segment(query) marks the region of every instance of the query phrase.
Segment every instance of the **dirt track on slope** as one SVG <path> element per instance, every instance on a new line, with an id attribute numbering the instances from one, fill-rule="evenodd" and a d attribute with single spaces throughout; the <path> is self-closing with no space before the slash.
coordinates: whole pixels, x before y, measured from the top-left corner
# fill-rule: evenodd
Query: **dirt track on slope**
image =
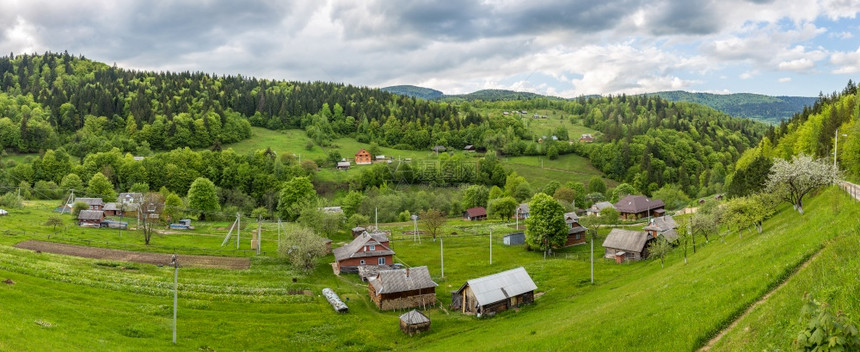
<path id="1" fill-rule="evenodd" d="M 169 265 L 173 254 L 128 251 L 66 244 L 33 240 L 28 240 L 14 245 L 14 247 L 50 253 L 98 259 L 102 259 L 158 265 Z M 250 258 L 189 255 L 176 255 L 181 267 L 210 268 L 237 270 L 245 270 L 250 268 Z"/>

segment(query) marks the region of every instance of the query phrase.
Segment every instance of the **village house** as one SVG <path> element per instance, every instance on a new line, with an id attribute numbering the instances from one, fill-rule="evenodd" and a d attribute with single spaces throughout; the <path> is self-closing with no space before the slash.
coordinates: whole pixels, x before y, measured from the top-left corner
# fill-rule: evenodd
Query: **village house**
<path id="1" fill-rule="evenodd" d="M 351 165 L 350 162 L 346 161 L 340 161 L 342 162 L 338 162 L 336 168 L 339 170 L 347 170 L 349 169 Z"/>
<path id="2" fill-rule="evenodd" d="M 515 219 L 523 220 L 528 218 L 529 216 L 529 204 L 527 203 L 521 203 L 523 204 L 519 204 L 515 210 L 515 213 L 513 217 Z"/>
<path id="3" fill-rule="evenodd" d="M 491 315 L 524 304 L 532 303 L 534 299 L 534 291 L 538 288 L 523 267 L 513 269 L 479 278 L 469 280 L 456 291 L 452 292 L 452 300 L 451 309 L 460 311 L 465 314 Z"/>
<path id="4" fill-rule="evenodd" d="M 86 203 L 89 207 L 90 210 L 103 210 L 105 204 L 102 198 L 86 198 L 78 197 L 77 199 L 76 197 L 73 203 L 81 202 Z"/>
<path id="5" fill-rule="evenodd" d="M 143 200 L 143 193 L 129 192 L 131 193 L 119 193 L 117 198 L 117 202 L 124 204 L 141 204 Z"/>
<path id="6" fill-rule="evenodd" d="M 476 221 L 483 220 L 487 220 L 487 210 L 483 207 L 473 207 L 475 208 L 470 208 L 464 211 L 464 220 Z"/>
<path id="7" fill-rule="evenodd" d="M 400 269 L 379 271 L 376 276 L 370 278 L 368 288 L 370 297 L 380 310 L 390 310 L 434 306 L 436 302 L 435 288 L 439 285 L 432 280 L 427 266 L 416 267 Z"/>
<path id="8" fill-rule="evenodd" d="M 372 162 L 371 154 L 367 151 L 364 149 L 360 149 L 355 155 L 355 164 L 358 165 L 370 165 Z"/>
<path id="9" fill-rule="evenodd" d="M 335 274 L 346 273 L 356 273 L 359 266 L 372 265 L 387 265 L 393 263 L 393 255 L 396 253 L 389 248 L 389 240 L 385 233 L 372 233 L 364 232 L 347 245 L 333 249 L 333 251 L 336 261 L 333 266 Z"/>
<path id="10" fill-rule="evenodd" d="M 625 261 L 637 261 L 648 257 L 647 243 L 655 239 L 646 232 L 621 229 L 616 228 L 611 230 L 607 237 L 603 243 L 605 250 L 605 258 L 610 259 L 614 259 L 618 263 L 622 263 Z"/>
<path id="11" fill-rule="evenodd" d="M 471 152 L 475 152 L 476 148 L 475 149 L 474 145 L 467 145 L 464 147 L 464 151 Z"/>
<path id="12" fill-rule="evenodd" d="M 678 225 L 672 217 L 668 215 L 664 215 L 664 216 L 652 218 L 649 224 L 642 229 L 648 232 L 654 238 L 662 237 L 667 241 L 671 243 L 676 241 L 680 238 L 677 232 Z"/>
<path id="13" fill-rule="evenodd" d="M 564 213 L 565 222 L 568 226 L 568 232 L 567 239 L 563 247 L 565 247 L 582 244 L 586 243 L 586 236 L 585 236 L 587 228 L 586 228 L 578 223 L 579 218 L 575 212 Z"/>
<path id="14" fill-rule="evenodd" d="M 665 205 L 662 200 L 650 199 L 642 195 L 628 195 L 613 205 L 619 211 L 621 218 L 628 220 L 633 220 L 648 217 L 661 216 L 665 214 Z"/>
<path id="15" fill-rule="evenodd" d="M 606 208 L 615 208 L 615 206 L 611 203 L 607 201 L 602 201 L 594 204 L 586 210 L 588 216 L 600 216 L 600 211 L 601 211 Z"/>
<path id="16" fill-rule="evenodd" d="M 107 202 L 109 203 L 105 203 L 103 210 L 105 212 L 105 216 L 125 216 L 136 217 L 138 211 L 139 205 L 135 203 Z"/>
<path id="17" fill-rule="evenodd" d="M 334 214 L 344 214 L 342 207 L 338 206 L 328 206 L 330 207 L 325 207 L 319 208 L 319 210 L 325 213 Z"/>
<path id="18" fill-rule="evenodd" d="M 78 216 L 78 225 L 82 227 L 101 227 L 101 224 L 104 219 L 104 212 L 100 210 L 81 210 Z"/>
<path id="19" fill-rule="evenodd" d="M 585 133 L 587 134 L 582 134 L 579 140 L 580 143 L 590 143 L 594 141 L 593 135 Z"/>
<path id="20" fill-rule="evenodd" d="M 433 147 L 432 150 L 437 153 L 444 152 L 448 149 L 444 146 L 440 145 L 437 145 Z"/>

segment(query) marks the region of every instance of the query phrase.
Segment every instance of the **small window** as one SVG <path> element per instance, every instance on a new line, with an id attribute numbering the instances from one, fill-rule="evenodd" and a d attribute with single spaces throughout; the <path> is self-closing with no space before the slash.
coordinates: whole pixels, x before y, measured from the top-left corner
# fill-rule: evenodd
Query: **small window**
<path id="1" fill-rule="evenodd" d="M 378 265 L 385 265 L 386 263 L 385 257 L 382 257 L 378 258 Z"/>
<path id="2" fill-rule="evenodd" d="M 365 265 L 366 264 L 365 260 L 360 260 L 360 265 Z"/>
<path id="3" fill-rule="evenodd" d="M 370 245 L 369 248 L 370 251 L 374 251 L 375 249 L 375 245 Z"/>

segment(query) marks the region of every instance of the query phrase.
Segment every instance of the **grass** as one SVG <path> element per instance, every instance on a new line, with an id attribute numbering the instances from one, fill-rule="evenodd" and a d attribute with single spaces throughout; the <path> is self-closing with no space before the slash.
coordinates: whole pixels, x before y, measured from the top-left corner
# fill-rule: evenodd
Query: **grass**
<path id="1" fill-rule="evenodd" d="M 312 274 L 297 273 L 281 260 L 267 256 L 253 257 L 250 271 L 186 268 L 180 269 L 179 344 L 174 348 L 170 342 L 172 270 L 151 265 L 116 263 L 20 250 L 7 246 L 29 238 L 41 239 L 50 229 L 40 225 L 48 210 L 37 202 L 24 209 L 13 209 L 0 225 L 0 279 L 12 279 L 15 285 L 0 284 L 0 350 L 332 350 L 355 351 L 378 350 L 450 350 L 468 345 L 470 350 L 692 350 L 705 342 L 753 302 L 784 279 L 801 262 L 828 241 L 852 230 L 859 213 L 857 205 L 850 205 L 845 194 L 832 189 L 810 200 L 805 215 L 799 216 L 788 208 L 765 224 L 765 233 L 713 239 L 684 264 L 677 249 L 669 256 L 665 270 L 655 260 L 621 265 L 599 258 L 595 264 L 595 286 L 589 283 L 588 247 L 570 247 L 543 261 L 542 254 L 502 245 L 502 234 L 514 231 L 498 222 L 473 223 L 451 219 L 444 230 L 445 278 L 441 277 L 440 244 L 425 236 L 419 245 L 401 232 L 411 229 L 411 223 L 384 224 L 385 229 L 393 230 L 395 260 L 411 265 L 427 265 L 439 286 L 436 294 L 445 307 L 450 301 L 450 293 L 468 279 L 524 265 L 544 295 L 533 305 L 484 320 L 436 308 L 427 311 L 434 324 L 430 332 L 410 338 L 398 331 L 398 312 L 379 312 L 367 296 L 366 286 L 353 275 L 333 276 L 327 256 Z M 167 235 L 156 238 L 154 244 L 218 248 L 225 232 L 213 230 L 225 224 L 201 224 L 190 235 Z M 332 287 L 351 306 L 348 314 L 335 314 L 318 292 L 324 287 Z M 113 229 L 68 230 L 69 237 L 120 239 Z M 493 225 L 493 264 L 489 265 L 489 225 Z M 350 236 L 344 232 L 333 237 L 336 246 L 348 241 Z M 289 294 L 297 290 L 312 290 L 313 296 Z M 834 289 L 833 298 L 856 286 Z M 847 279 L 855 266 L 835 275 Z M 2 231 L 12 229 L 26 233 L 11 236 Z M 129 244 L 141 239 L 126 234 Z M 726 349 L 747 349 L 743 344 Z M 219 236 L 203 236 L 211 230 Z"/>
<path id="2" fill-rule="evenodd" d="M 552 181 L 557 181 L 562 184 L 568 181 L 581 182 L 587 186 L 591 178 L 595 176 L 599 176 L 603 178 L 609 188 L 616 186 L 618 182 L 604 177 L 602 173 L 592 165 L 588 159 L 574 154 L 560 155 L 557 160 L 550 160 L 545 157 L 526 156 L 506 158 L 504 162 L 505 166 L 516 172 L 527 179 L 534 185 L 542 186 Z"/>

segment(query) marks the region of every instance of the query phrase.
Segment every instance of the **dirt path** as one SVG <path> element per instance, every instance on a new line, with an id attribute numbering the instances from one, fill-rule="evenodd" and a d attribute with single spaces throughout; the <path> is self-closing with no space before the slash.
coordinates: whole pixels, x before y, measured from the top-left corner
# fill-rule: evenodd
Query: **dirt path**
<path id="1" fill-rule="evenodd" d="M 726 334 L 737 326 L 741 320 L 749 314 L 757 307 L 766 301 L 776 292 L 784 286 L 799 272 L 808 266 L 822 252 L 823 248 L 817 251 L 816 253 L 811 256 L 802 264 L 792 271 L 791 275 L 784 280 L 784 281 L 760 298 L 750 306 L 726 328 L 721 331 L 704 346 L 697 351 L 710 351 L 717 342 L 723 338 Z"/>
<path id="2" fill-rule="evenodd" d="M 173 254 L 140 252 L 109 249 L 33 240 L 28 240 L 15 245 L 13 247 L 51 253 L 98 259 L 102 259 L 158 265 L 169 265 Z M 246 270 L 250 267 L 250 258 L 191 255 L 176 255 L 181 267 L 186 267 Z"/>

